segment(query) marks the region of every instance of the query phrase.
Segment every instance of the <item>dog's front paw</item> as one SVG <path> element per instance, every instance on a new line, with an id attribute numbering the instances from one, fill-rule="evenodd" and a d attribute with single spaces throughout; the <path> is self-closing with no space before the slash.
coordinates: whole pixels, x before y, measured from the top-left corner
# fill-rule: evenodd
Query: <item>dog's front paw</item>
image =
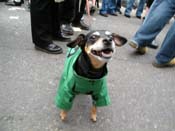
<path id="1" fill-rule="evenodd" d="M 67 116 L 67 112 L 63 110 L 60 112 L 60 117 L 62 121 L 65 121 Z"/>

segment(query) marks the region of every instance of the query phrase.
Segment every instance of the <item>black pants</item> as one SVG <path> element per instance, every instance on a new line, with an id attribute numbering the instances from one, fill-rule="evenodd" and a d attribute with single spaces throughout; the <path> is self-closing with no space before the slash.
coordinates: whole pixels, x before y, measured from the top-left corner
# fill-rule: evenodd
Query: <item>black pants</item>
<path id="1" fill-rule="evenodd" d="M 76 7 L 75 16 L 73 20 L 73 23 L 79 23 L 84 13 L 86 4 L 86 0 L 76 0 Z M 79 2 L 81 2 L 80 7 L 79 6 Z"/>
<path id="2" fill-rule="evenodd" d="M 61 21 L 64 23 L 79 23 L 84 13 L 86 4 L 86 0 L 65 0 L 62 5 L 62 11 L 61 15 L 62 13 Z M 79 2 L 81 2 L 80 7 L 79 6 Z"/>
<path id="3" fill-rule="evenodd" d="M 148 8 L 150 8 L 150 7 L 152 4 L 154 0 L 147 0 L 146 3 Z"/>
<path id="4" fill-rule="evenodd" d="M 54 0 L 31 0 L 31 26 L 32 36 L 32 40 L 35 45 L 43 46 L 47 46 L 48 44 L 52 43 L 52 39 L 53 35 L 56 35 L 60 29 L 60 26 L 58 10 L 58 4 L 54 3 Z"/>

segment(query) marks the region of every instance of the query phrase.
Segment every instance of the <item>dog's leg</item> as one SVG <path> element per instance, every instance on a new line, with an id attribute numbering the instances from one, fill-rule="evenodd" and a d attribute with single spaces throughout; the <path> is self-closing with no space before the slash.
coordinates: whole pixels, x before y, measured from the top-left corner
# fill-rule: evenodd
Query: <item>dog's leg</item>
<path id="1" fill-rule="evenodd" d="M 97 118 L 97 110 L 96 106 L 93 106 L 91 109 L 91 120 L 94 122 L 96 122 Z"/>
<path id="2" fill-rule="evenodd" d="M 65 120 L 67 116 L 67 112 L 65 110 L 61 110 L 60 115 L 61 120 L 64 121 L 65 121 Z"/>

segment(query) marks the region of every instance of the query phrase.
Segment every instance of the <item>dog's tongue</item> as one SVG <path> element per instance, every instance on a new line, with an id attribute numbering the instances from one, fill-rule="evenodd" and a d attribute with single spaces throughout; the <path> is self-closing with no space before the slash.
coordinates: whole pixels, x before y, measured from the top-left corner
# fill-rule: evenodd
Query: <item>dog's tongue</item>
<path id="1" fill-rule="evenodd" d="M 103 51 L 102 54 L 103 57 L 111 57 L 112 55 L 112 51 Z"/>
<path id="2" fill-rule="evenodd" d="M 113 53 L 109 50 L 103 50 L 102 53 L 108 54 Z"/>

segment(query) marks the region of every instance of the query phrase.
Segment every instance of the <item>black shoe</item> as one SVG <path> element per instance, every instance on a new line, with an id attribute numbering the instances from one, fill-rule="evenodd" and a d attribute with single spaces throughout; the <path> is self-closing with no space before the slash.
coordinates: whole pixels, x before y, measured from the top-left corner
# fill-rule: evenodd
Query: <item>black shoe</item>
<path id="1" fill-rule="evenodd" d="M 22 2 L 9 1 L 8 1 L 4 3 L 6 4 L 4 5 L 13 6 L 21 6 Z"/>
<path id="2" fill-rule="evenodd" d="M 57 45 L 56 45 L 52 43 L 46 46 L 47 47 L 43 47 L 36 45 L 35 44 L 35 49 L 48 53 L 53 54 L 61 54 L 63 52 L 62 48 Z"/>
<path id="3" fill-rule="evenodd" d="M 115 12 L 113 13 L 112 13 L 109 15 L 117 16 L 119 15 Z"/>
<path id="4" fill-rule="evenodd" d="M 157 42 L 153 41 L 150 43 L 145 45 L 148 47 L 153 49 L 157 49 L 159 46 Z"/>
<path id="5" fill-rule="evenodd" d="M 66 35 L 63 33 L 59 33 L 58 35 L 54 35 L 53 38 L 53 40 L 56 40 L 64 42 L 70 42 L 71 41 L 71 37 L 67 35 Z"/>
<path id="6" fill-rule="evenodd" d="M 73 23 L 73 26 L 78 27 L 84 30 L 89 30 L 89 26 L 83 21 L 85 20 L 80 20 L 80 22 L 78 23 Z"/>
<path id="7" fill-rule="evenodd" d="M 101 16 L 108 17 L 108 14 L 104 13 L 99 13 Z"/>
<path id="8" fill-rule="evenodd" d="M 141 19 L 141 16 L 135 16 L 139 19 Z"/>
<path id="9" fill-rule="evenodd" d="M 120 9 L 116 11 L 119 12 L 117 13 L 122 14 L 121 10 Z"/>
<path id="10" fill-rule="evenodd" d="M 130 18 L 131 16 L 127 14 L 124 14 L 125 17 Z"/>
<path id="11" fill-rule="evenodd" d="M 67 35 L 73 35 L 74 32 L 71 24 L 62 24 L 61 27 L 61 32 L 62 32 Z"/>

